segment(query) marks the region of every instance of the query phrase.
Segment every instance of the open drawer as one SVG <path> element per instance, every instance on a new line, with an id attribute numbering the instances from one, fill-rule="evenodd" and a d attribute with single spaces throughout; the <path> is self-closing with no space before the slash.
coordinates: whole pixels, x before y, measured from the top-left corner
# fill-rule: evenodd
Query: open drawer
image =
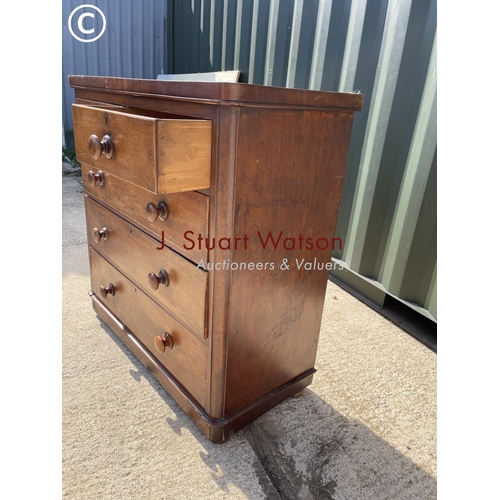
<path id="1" fill-rule="evenodd" d="M 100 182 L 107 172 L 157 194 L 172 193 L 210 188 L 211 140 L 211 121 L 195 119 L 167 119 L 140 115 L 123 108 L 119 110 L 73 104 L 73 116 L 76 154 L 79 161 L 94 167 L 88 175 L 93 175 L 92 182 Z"/>

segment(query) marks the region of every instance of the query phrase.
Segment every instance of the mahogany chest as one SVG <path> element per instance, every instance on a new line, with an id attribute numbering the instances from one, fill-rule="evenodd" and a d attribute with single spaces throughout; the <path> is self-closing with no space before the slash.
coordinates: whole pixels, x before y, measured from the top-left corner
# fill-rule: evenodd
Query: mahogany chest
<path id="1" fill-rule="evenodd" d="M 312 381 L 331 253 L 341 242 L 334 234 L 354 112 L 361 110 L 363 95 L 267 87 L 247 84 L 178 82 L 102 77 L 70 76 L 70 85 L 75 89 L 74 130 L 77 157 L 82 165 L 91 278 L 91 299 L 96 313 L 152 373 L 210 440 L 220 442 L 288 397 L 300 394 Z"/>

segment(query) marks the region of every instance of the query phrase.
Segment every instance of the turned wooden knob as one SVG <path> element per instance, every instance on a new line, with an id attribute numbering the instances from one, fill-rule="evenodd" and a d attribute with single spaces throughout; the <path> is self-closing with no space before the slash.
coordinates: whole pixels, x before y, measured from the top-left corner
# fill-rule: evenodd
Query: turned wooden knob
<path id="1" fill-rule="evenodd" d="M 149 273 L 148 278 L 148 283 L 152 290 L 157 290 L 160 284 L 166 288 L 169 284 L 169 280 L 167 272 L 165 270 L 161 270 L 157 276 L 154 272 Z"/>
<path id="2" fill-rule="evenodd" d="M 159 352 L 164 352 L 166 348 L 167 349 L 172 349 L 173 347 L 173 340 L 169 333 L 165 332 L 163 336 L 159 336 L 159 335 L 154 338 L 154 343 L 155 349 Z"/>
<path id="3" fill-rule="evenodd" d="M 97 228 L 93 228 L 92 231 L 92 236 L 95 242 L 99 243 L 101 239 L 107 240 L 109 235 L 106 227 L 104 227 L 100 230 Z"/>
<path id="4" fill-rule="evenodd" d="M 146 209 L 147 217 L 149 221 L 154 222 L 158 218 L 163 221 L 167 219 L 168 215 L 168 205 L 164 202 L 159 202 L 157 206 L 152 202 L 147 204 Z"/>
<path id="5" fill-rule="evenodd" d="M 113 158 L 114 152 L 114 146 L 111 137 L 108 135 L 104 135 L 100 141 L 96 134 L 92 134 L 88 140 L 88 147 L 89 153 L 92 158 L 96 160 L 102 155 L 109 159 Z"/>
<path id="6" fill-rule="evenodd" d="M 115 289 L 113 285 L 113 284 L 110 283 L 107 287 L 105 287 L 102 285 L 100 286 L 100 290 L 99 292 L 101 297 L 104 299 L 106 298 L 108 294 L 112 296 L 116 295 L 115 294 Z"/>
<path id="7" fill-rule="evenodd" d="M 88 181 L 91 186 L 95 186 L 96 184 L 100 184 L 102 187 L 104 184 L 104 174 L 100 169 L 95 175 L 93 171 L 89 171 L 88 176 Z"/>

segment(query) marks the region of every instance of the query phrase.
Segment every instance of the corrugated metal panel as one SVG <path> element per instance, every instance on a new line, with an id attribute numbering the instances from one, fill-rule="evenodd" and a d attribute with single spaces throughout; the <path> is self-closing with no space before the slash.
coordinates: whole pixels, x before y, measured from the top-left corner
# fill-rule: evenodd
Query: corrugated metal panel
<path id="1" fill-rule="evenodd" d="M 72 130 L 71 105 L 74 101 L 74 92 L 68 85 L 68 74 L 74 74 L 143 78 L 156 78 L 158 74 L 164 74 L 166 56 L 165 43 L 167 4 L 166 0 L 63 0 L 62 16 L 63 28 L 62 38 L 63 58 L 63 125 L 66 130 Z M 94 42 L 81 42 L 71 35 L 68 24 L 69 18 L 74 9 L 89 4 L 95 6 L 101 10 L 106 20 L 106 28 L 101 37 Z M 84 7 L 75 12 L 71 21 L 71 27 L 76 36 L 85 40 L 95 37 L 103 28 L 103 21 L 98 12 L 88 7 Z M 87 31 L 95 30 L 94 33 L 85 34 L 79 29 L 78 24 L 81 15 L 86 13 L 94 16 L 81 18 L 81 26 Z"/>
<path id="2" fill-rule="evenodd" d="M 398 298 L 431 319 L 437 319 L 436 288 L 436 166 L 437 162 L 436 105 L 436 0 L 171 0 L 174 20 L 170 26 L 173 47 L 168 63 L 174 73 L 183 73 L 237 69 L 242 72 L 240 81 L 276 86 L 345 91 L 361 91 L 365 97 L 364 111 L 356 114 L 336 234 L 343 239 L 343 249 L 335 252 L 334 258 L 343 263 L 347 270 L 374 289 Z"/>

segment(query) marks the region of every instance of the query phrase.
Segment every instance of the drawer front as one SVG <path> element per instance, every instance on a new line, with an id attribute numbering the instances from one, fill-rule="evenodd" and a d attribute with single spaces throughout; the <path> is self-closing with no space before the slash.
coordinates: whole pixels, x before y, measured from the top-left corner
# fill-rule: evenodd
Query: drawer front
<path id="1" fill-rule="evenodd" d="M 207 374 L 206 366 L 207 346 L 188 331 L 177 321 L 152 301 L 130 281 L 94 250 L 90 247 L 91 282 L 92 290 L 103 304 L 132 332 L 170 373 L 188 390 L 201 405 L 205 406 L 205 382 Z M 101 295 L 100 287 L 110 289 L 110 283 L 113 288 L 112 292 L 105 292 Z M 165 350 L 161 353 L 154 345 L 164 346 Z"/>
<path id="2" fill-rule="evenodd" d="M 110 173 L 156 194 L 161 194 L 204 189 L 210 187 L 211 137 L 211 122 L 206 120 L 162 119 L 123 112 L 74 104 L 73 115 L 76 153 L 79 161 Z"/>
<path id="3" fill-rule="evenodd" d="M 87 233 L 89 244 L 110 261 L 145 293 L 168 311 L 201 339 L 205 338 L 206 326 L 205 314 L 207 289 L 207 273 L 189 261 L 166 247 L 159 249 L 161 245 L 145 233 L 85 195 L 85 204 L 87 223 Z"/>
<path id="4" fill-rule="evenodd" d="M 198 263 L 202 260 L 207 263 L 208 253 L 205 245 L 193 245 L 199 236 L 207 238 L 209 197 L 198 192 L 174 193 L 166 195 L 156 195 L 125 181 L 111 174 L 103 173 L 104 180 L 102 184 L 98 183 L 91 185 L 88 178 L 89 172 L 97 172 L 90 166 L 82 163 L 82 174 L 84 190 L 91 196 L 128 217 L 144 228 L 152 232 L 159 241 L 164 241 L 165 245 L 173 248 L 194 262 Z M 167 205 L 167 219 L 163 218 L 162 204 Z"/>

